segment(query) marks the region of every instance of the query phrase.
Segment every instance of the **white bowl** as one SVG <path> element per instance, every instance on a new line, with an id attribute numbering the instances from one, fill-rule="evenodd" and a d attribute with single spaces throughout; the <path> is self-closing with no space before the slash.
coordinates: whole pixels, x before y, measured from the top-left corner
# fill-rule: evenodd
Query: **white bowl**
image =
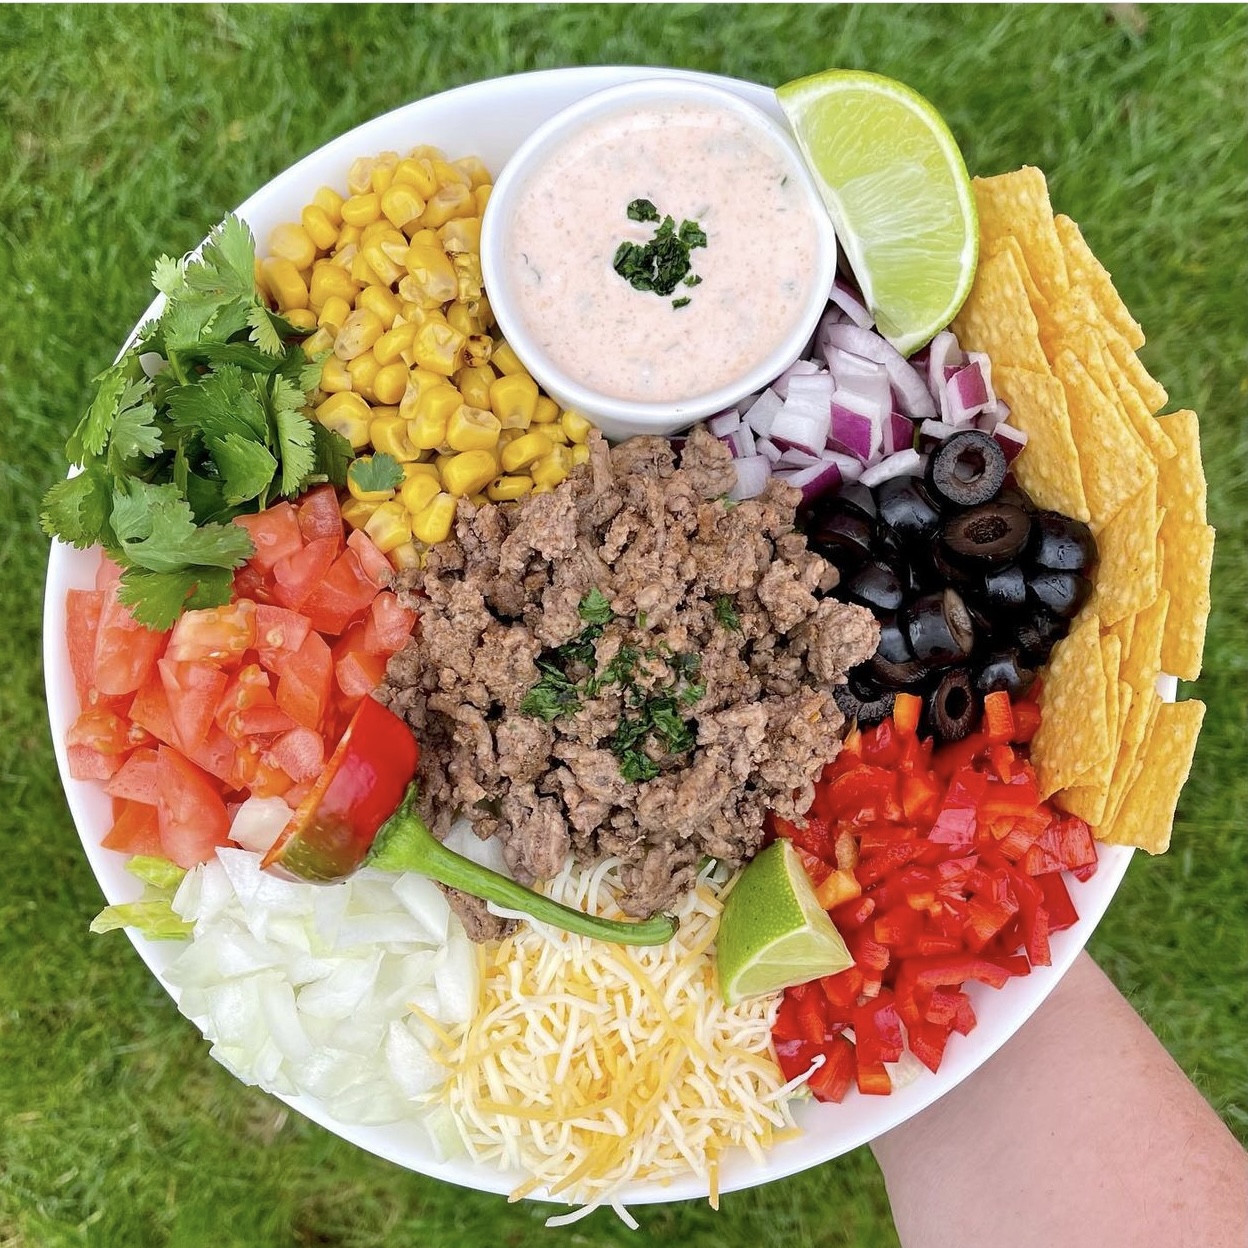
<path id="1" fill-rule="evenodd" d="M 505 337 L 537 380 L 562 406 L 575 408 L 591 418 L 610 438 L 676 433 L 701 418 L 729 408 L 764 387 L 797 359 L 811 338 L 827 303 L 836 272 L 837 244 L 832 222 L 788 127 L 754 101 L 733 90 L 685 76 L 659 74 L 598 91 L 570 105 L 533 132 L 498 174 L 482 223 L 481 250 L 482 268 L 491 308 Z M 618 396 L 556 360 L 522 306 L 523 279 L 519 248 L 512 238 L 513 223 L 533 217 L 520 207 L 531 187 L 549 177 L 567 147 L 597 124 L 684 107 L 698 108 L 740 124 L 749 143 L 773 156 L 812 227 L 813 262 L 798 302 L 784 309 L 785 320 L 776 325 L 775 312 L 751 303 L 747 290 L 730 303 L 745 355 L 742 371 L 702 392 L 654 400 Z M 632 333 L 654 332 L 656 341 L 679 343 L 682 330 L 699 326 L 699 297 L 712 298 L 709 291 L 690 290 L 694 306 L 670 315 L 671 327 L 656 328 L 659 310 L 653 295 L 632 293 L 610 270 L 609 257 L 617 235 L 603 223 L 616 211 L 625 227 L 623 205 L 594 202 L 572 227 L 583 237 L 586 230 L 598 230 L 604 252 L 593 246 L 580 249 L 581 262 L 593 255 L 602 270 L 594 274 L 588 263 L 571 262 L 591 275 L 591 288 L 617 286 Z M 756 201 L 757 181 L 738 176 L 721 198 Z M 683 366 L 696 376 L 698 358 L 706 355 L 692 344 L 679 355 Z M 756 223 L 760 243 L 777 227 L 761 217 Z M 559 294 L 565 306 L 585 295 L 575 288 Z M 649 340 L 634 344 L 641 359 L 649 359 Z M 631 171 L 634 180 L 649 175 L 649 167 Z M 772 347 L 759 355 L 772 336 Z"/>
<path id="2" fill-rule="evenodd" d="M 802 1136 L 775 1146 L 759 1166 L 743 1155 L 724 1157 L 720 1181 L 722 1192 L 750 1187 L 816 1166 L 866 1143 L 912 1117 L 962 1081 L 1002 1046 L 1039 1006 L 1077 956 L 1107 908 L 1132 858 L 1129 848 L 1099 846 L 1100 868 L 1090 882 L 1070 886 L 1080 917 L 1075 926 L 1052 937 L 1052 963 L 996 992 L 977 984 L 968 985 L 979 1022 L 969 1036 L 952 1036 L 939 1073 L 927 1073 L 885 1098 L 851 1094 L 841 1106 L 807 1103 L 796 1107 Z M 580 68 L 542 72 L 481 82 L 412 103 L 354 129 L 298 162 L 245 201 L 238 210 L 263 242 L 273 225 L 294 217 L 321 184 L 344 184 L 349 164 L 357 156 L 429 142 L 463 155 L 474 151 L 496 170 L 537 126 L 570 103 L 604 87 L 654 74 L 643 68 Z M 86 856 L 109 904 L 135 899 L 139 883 L 123 869 L 124 855 L 100 848 L 110 824 L 110 801 L 99 784 L 70 778 L 64 737 L 78 710 L 65 636 L 65 592 L 92 586 L 100 555 L 53 543 L 46 582 L 43 651 L 50 726 L 63 786 Z M 466 1159 L 439 1160 L 403 1126 L 360 1126 L 338 1122 L 312 1097 L 282 1098 L 288 1105 L 342 1138 L 407 1169 L 483 1191 L 507 1194 L 521 1177 L 476 1165 Z M 706 1197 L 707 1183 L 691 1175 L 668 1185 L 634 1184 L 621 1195 L 627 1205 Z M 177 995 L 162 977 L 179 947 L 148 941 L 128 931 L 135 950 L 175 999 Z M 722 78 L 711 80 L 778 116 L 771 89 Z"/>

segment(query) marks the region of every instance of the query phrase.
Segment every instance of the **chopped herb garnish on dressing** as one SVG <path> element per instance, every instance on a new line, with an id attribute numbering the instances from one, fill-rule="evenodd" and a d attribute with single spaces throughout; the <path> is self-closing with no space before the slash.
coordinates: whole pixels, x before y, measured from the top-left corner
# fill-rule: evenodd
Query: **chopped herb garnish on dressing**
<path id="1" fill-rule="evenodd" d="M 692 272 L 691 251 L 707 247 L 707 237 L 698 222 L 685 219 L 677 229 L 674 219 L 668 214 L 660 218 L 657 210 L 650 200 L 638 199 L 628 204 L 627 215 L 630 220 L 641 222 L 659 222 L 653 237 L 645 244 L 627 240 L 619 244 L 612 261 L 614 270 L 636 290 L 668 297 L 682 283 L 693 287 L 702 279 Z M 690 301 L 688 296 L 673 300 L 673 308 L 685 307 Z"/>

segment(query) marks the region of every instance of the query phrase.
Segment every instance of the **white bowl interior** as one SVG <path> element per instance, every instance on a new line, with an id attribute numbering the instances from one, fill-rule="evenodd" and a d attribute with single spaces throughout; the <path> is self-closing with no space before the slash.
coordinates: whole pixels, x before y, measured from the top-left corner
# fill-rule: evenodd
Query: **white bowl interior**
<path id="1" fill-rule="evenodd" d="M 354 129 L 298 162 L 244 202 L 237 211 L 250 224 L 262 247 L 272 226 L 295 217 L 320 184 L 344 185 L 348 166 L 357 156 L 433 142 L 455 155 L 478 154 L 495 172 L 533 129 L 562 108 L 594 90 L 654 74 L 653 69 L 620 67 L 555 70 L 485 81 L 412 103 Z M 1133 854 L 1128 848 L 1100 846 L 1100 868 L 1089 882 L 1071 886 L 1080 921 L 1052 939 L 1053 966 L 1037 969 L 998 992 L 970 984 L 979 1026 L 967 1037 L 953 1036 L 938 1074 L 928 1073 L 885 1098 L 850 1095 L 841 1106 L 802 1104 L 796 1112 L 803 1136 L 773 1147 L 762 1166 L 743 1155 L 724 1158 L 719 1190 L 729 1191 L 764 1183 L 828 1161 L 865 1143 L 907 1120 L 958 1084 L 993 1054 L 1035 1011 L 1083 947 L 1116 892 Z M 43 650 L 50 726 L 64 790 L 87 857 L 109 904 L 131 899 L 140 891 L 136 880 L 123 870 L 124 855 L 99 847 L 110 823 L 110 802 L 98 784 L 71 779 L 63 739 L 78 710 L 65 637 L 65 592 L 93 585 L 99 553 L 78 551 L 54 542 L 46 581 Z M 408 1169 L 482 1191 L 508 1193 L 521 1177 L 484 1168 L 464 1159 L 438 1161 L 420 1135 L 405 1127 L 365 1127 L 337 1122 L 313 1099 L 298 1096 L 285 1102 L 344 1139 Z M 706 1197 L 707 1183 L 691 1175 L 668 1185 L 635 1184 L 621 1195 L 627 1205 Z M 162 974 L 176 955 L 177 947 L 128 934 L 141 958 L 177 1000 Z M 672 71 L 681 77 L 696 77 L 725 86 L 778 117 L 771 89 L 742 82 Z"/>

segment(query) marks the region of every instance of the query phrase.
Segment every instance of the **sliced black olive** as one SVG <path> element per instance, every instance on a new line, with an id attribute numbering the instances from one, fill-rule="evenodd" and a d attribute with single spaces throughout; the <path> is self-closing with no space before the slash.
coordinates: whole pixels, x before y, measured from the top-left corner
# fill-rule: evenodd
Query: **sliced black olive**
<path id="1" fill-rule="evenodd" d="M 834 699 L 847 720 L 856 721 L 862 727 L 875 726 L 892 714 L 896 694 L 891 691 L 880 691 L 873 697 L 865 700 L 858 695 L 849 684 L 834 686 L 833 693 Z"/>
<path id="2" fill-rule="evenodd" d="M 880 639 L 875 653 L 895 663 L 903 663 L 912 660 L 914 656 L 910 650 L 905 631 L 895 615 L 880 618 Z"/>
<path id="3" fill-rule="evenodd" d="M 998 494 L 998 500 L 1018 507 L 1029 514 L 1033 514 L 1038 510 L 1033 500 L 1022 488 L 1015 483 L 1007 483 Z"/>
<path id="4" fill-rule="evenodd" d="M 970 675 L 963 667 L 946 672 L 928 698 L 925 706 L 927 729 L 940 741 L 955 742 L 966 737 L 974 726 L 978 712 L 978 703 L 972 688 Z"/>
<path id="5" fill-rule="evenodd" d="M 1042 511 L 1035 514 L 1030 544 L 1027 556 L 1032 566 L 1056 571 L 1083 572 L 1095 563 L 1097 558 L 1096 544 L 1090 529 L 1085 523 L 1055 512 Z"/>
<path id="6" fill-rule="evenodd" d="M 940 532 L 940 543 L 951 561 L 969 565 L 999 567 L 1014 561 L 1027 545 L 1032 521 L 1025 511 L 1010 504 L 992 502 L 955 515 L 945 520 Z"/>
<path id="7" fill-rule="evenodd" d="M 980 666 L 975 677 L 975 688 L 981 696 L 1000 691 L 1008 692 L 1012 698 L 1024 693 L 1030 686 L 1036 676 L 1033 670 L 1020 664 L 1018 652 L 1012 650 L 995 652 L 989 655 Z"/>
<path id="8" fill-rule="evenodd" d="M 1026 659 L 1038 666 L 1042 666 L 1047 660 L 1054 646 L 1065 637 L 1069 629 L 1069 621 L 1056 617 L 1041 609 L 1034 609 L 1019 626 L 1016 637 L 1019 648 Z"/>
<path id="9" fill-rule="evenodd" d="M 951 560 L 939 541 L 935 541 L 926 548 L 926 561 L 930 566 L 934 574 L 934 589 L 950 584 L 960 588 L 971 585 L 974 581 L 974 572 Z"/>
<path id="10" fill-rule="evenodd" d="M 872 523 L 853 511 L 832 510 L 812 519 L 807 526 L 806 532 L 809 543 L 842 571 L 856 567 L 868 558 L 871 552 Z"/>
<path id="11" fill-rule="evenodd" d="M 984 504 L 997 496 L 1005 479 L 1006 462 L 1003 450 L 989 434 L 978 430 L 963 430 L 944 440 L 930 456 L 927 472 L 927 481 L 935 496 L 954 507 L 972 507 Z"/>
<path id="12" fill-rule="evenodd" d="M 843 582 L 840 588 L 847 599 L 867 607 L 877 613 L 895 612 L 901 607 L 904 595 L 902 583 L 897 574 L 892 568 L 876 560 L 869 560 Z"/>
<path id="13" fill-rule="evenodd" d="M 1004 567 L 991 569 L 984 577 L 978 595 L 984 606 L 991 614 L 999 616 L 1021 610 L 1025 606 L 1027 582 L 1023 569 L 1017 564 L 1009 564 Z"/>
<path id="14" fill-rule="evenodd" d="M 882 483 L 876 488 L 876 502 L 879 520 L 906 542 L 913 543 L 929 538 L 937 529 L 941 516 L 940 510 L 918 478 L 910 476 L 894 477 Z"/>
<path id="15" fill-rule="evenodd" d="M 1058 618 L 1068 620 L 1075 616 L 1089 597 L 1092 584 L 1078 572 L 1042 570 L 1028 578 L 1028 594 L 1044 609 Z"/>
<path id="16" fill-rule="evenodd" d="M 946 666 L 963 661 L 973 648 L 975 640 L 973 623 L 965 602 L 955 589 L 947 586 L 943 591 L 920 596 L 908 605 L 904 614 L 907 636 L 913 656 L 930 667 Z"/>
<path id="17" fill-rule="evenodd" d="M 877 510 L 874 496 L 870 488 L 855 481 L 843 485 L 834 497 L 834 503 L 838 510 L 856 513 L 868 521 L 875 521 Z"/>
<path id="18" fill-rule="evenodd" d="M 895 616 L 888 616 L 880 620 L 881 630 L 880 639 L 876 652 L 867 663 L 871 678 L 882 688 L 894 690 L 908 688 L 924 681 L 928 674 L 928 668 L 913 657 L 903 629 Z"/>

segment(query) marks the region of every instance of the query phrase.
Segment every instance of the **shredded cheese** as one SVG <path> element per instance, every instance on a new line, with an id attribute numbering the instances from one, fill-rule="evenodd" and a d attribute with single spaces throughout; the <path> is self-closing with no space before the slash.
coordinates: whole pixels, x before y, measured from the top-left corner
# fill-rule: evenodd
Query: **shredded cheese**
<path id="1" fill-rule="evenodd" d="M 682 906 L 678 934 L 665 946 L 645 949 L 605 943 L 531 923 L 483 953 L 477 1009 L 470 1024 L 452 1029 L 438 1057 L 451 1074 L 442 1090 L 469 1157 L 526 1175 L 510 1199 L 541 1193 L 584 1207 L 549 1221 L 559 1226 L 603 1204 L 622 1210 L 617 1194 L 634 1181 L 664 1182 L 693 1173 L 706 1180 L 712 1205 L 718 1206 L 721 1161 L 725 1151 L 742 1146 L 758 1160 L 772 1143 L 797 1132 L 788 1103 L 804 1080 L 785 1082 L 771 1055 L 770 1034 L 780 994 L 725 1007 L 719 995 L 712 949 L 726 891 L 723 874 L 707 867 Z M 619 918 L 617 860 L 608 860 L 587 871 L 568 867 L 545 888 L 558 901 Z"/>

